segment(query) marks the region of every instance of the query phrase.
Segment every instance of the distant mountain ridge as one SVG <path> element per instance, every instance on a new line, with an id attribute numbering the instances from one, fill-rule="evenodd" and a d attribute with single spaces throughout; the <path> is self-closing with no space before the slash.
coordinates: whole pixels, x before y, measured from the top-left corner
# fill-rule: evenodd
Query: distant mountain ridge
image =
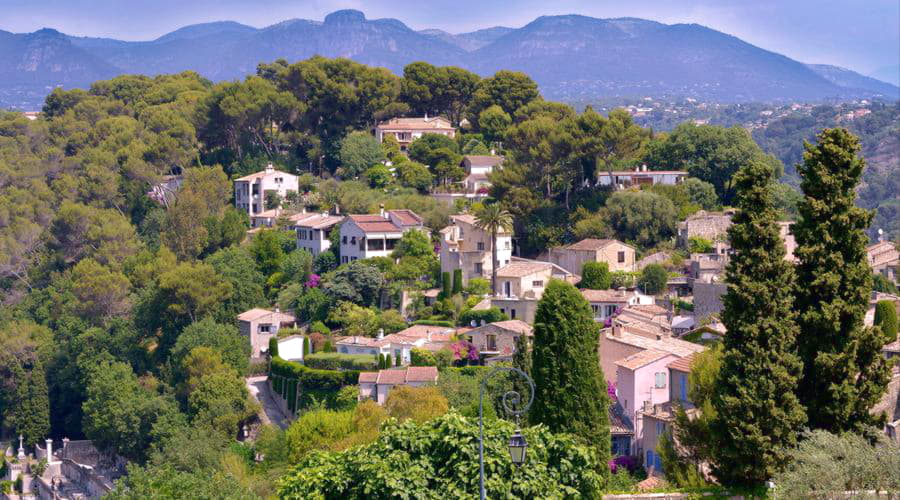
<path id="1" fill-rule="evenodd" d="M 458 65 L 486 76 L 502 68 L 526 72 L 539 83 L 542 93 L 550 99 L 580 100 L 619 96 L 691 97 L 725 102 L 811 100 L 869 97 L 900 98 L 899 87 L 846 70 L 826 65 L 808 65 L 752 45 L 730 35 L 696 24 L 667 24 L 635 18 L 600 19 L 577 15 L 543 16 L 520 28 L 494 27 L 456 35 L 439 30 L 415 31 L 396 19 L 367 19 L 361 11 L 344 10 L 331 13 L 322 21 L 293 19 L 259 29 L 232 21 L 225 21 L 186 26 L 151 41 L 133 42 L 112 39 L 68 36 L 50 28 L 27 34 L 0 33 L 0 107 L 35 108 L 41 105 L 40 98 L 55 86 L 84 87 L 94 81 L 125 73 L 158 74 L 193 70 L 215 81 L 241 78 L 255 72 L 258 63 L 283 58 L 293 62 L 316 55 L 350 58 L 362 63 L 385 67 L 398 74 L 409 62 L 424 61 L 437 65 Z"/>

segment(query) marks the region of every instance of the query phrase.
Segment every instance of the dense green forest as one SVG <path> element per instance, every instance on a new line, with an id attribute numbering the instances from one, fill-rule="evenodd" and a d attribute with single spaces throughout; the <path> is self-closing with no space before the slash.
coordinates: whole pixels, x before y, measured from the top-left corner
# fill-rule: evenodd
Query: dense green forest
<path id="1" fill-rule="evenodd" d="M 513 216 L 520 251 L 527 256 L 578 238 L 615 236 L 646 251 L 671 245 L 678 220 L 696 211 L 735 203 L 735 173 L 747 162 L 761 163 L 780 175 L 783 163 L 759 148 L 745 129 L 686 124 L 665 135 L 636 125 L 628 113 L 617 109 L 605 115 L 543 100 L 529 76 L 504 70 L 484 80 L 462 69 L 414 63 L 401 76 L 346 60 L 317 58 L 260 65 L 255 77 L 215 85 L 194 73 L 150 77 L 126 76 L 94 83 L 89 90 L 54 90 L 35 122 L 17 113 L 0 113 L 0 353 L 0 404 L 3 434 L 22 433 L 29 446 L 48 436 L 89 439 L 135 463 L 130 480 L 149 488 L 156 477 L 202 489 L 215 498 L 223 491 L 265 496 L 289 459 L 283 435 L 263 436 L 259 445 L 276 465 L 255 467 L 245 448 L 228 445 L 242 423 L 258 410 L 241 377 L 261 368 L 249 366 L 248 347 L 235 326 L 235 315 L 253 307 L 277 304 L 318 325 L 321 334 L 334 327 L 359 335 L 398 331 L 407 325 L 397 310 L 376 306 L 396 304 L 400 290 L 437 286 L 439 266 L 428 237 L 409 235 L 391 257 L 337 266 L 338 256 L 328 251 L 316 258 L 295 248 L 294 236 L 281 224 L 247 239 L 248 217 L 232 207 L 232 179 L 261 169 L 268 162 L 300 175 L 300 196 L 284 200 L 286 207 L 371 214 L 380 207 L 413 209 L 434 232 L 445 226 L 451 214 L 470 207 L 444 205 L 426 194 L 462 178 L 461 155 L 500 148 L 507 158 L 506 167 L 492 176 L 491 197 Z M 443 114 L 465 125 L 454 140 L 427 136 L 411 146 L 408 159 L 392 142 L 377 144 L 369 129 L 390 116 Z M 592 182 L 598 172 L 630 168 L 643 163 L 659 169 L 687 169 L 693 178 L 683 184 L 612 193 Z M 460 321 L 472 303 L 449 296 L 437 306 L 415 310 L 416 318 Z M 162 203 L 146 195 L 164 176 L 180 172 L 185 179 L 175 198 Z M 775 202 L 783 216 L 793 211 L 796 195 L 782 188 Z M 349 415 L 358 431 L 374 441 L 364 415 Z M 486 284 L 474 279 L 472 294 L 484 293 Z M 342 401 L 331 399 L 323 410 L 338 411 Z M 210 473 L 226 479 L 208 485 Z M 380 163 L 391 159 L 393 172 Z"/>

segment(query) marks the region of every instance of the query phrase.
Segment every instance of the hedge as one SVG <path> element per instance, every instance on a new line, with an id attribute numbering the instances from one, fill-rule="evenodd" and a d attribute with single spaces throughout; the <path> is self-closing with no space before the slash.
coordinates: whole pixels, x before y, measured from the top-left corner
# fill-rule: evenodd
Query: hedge
<path id="1" fill-rule="evenodd" d="M 360 371 L 352 370 L 344 371 L 324 370 L 307 367 L 295 362 L 287 361 L 279 357 L 273 357 L 270 366 L 270 374 L 273 390 L 287 401 L 288 409 L 293 412 L 307 407 L 317 401 L 325 402 L 327 406 L 331 405 L 342 387 L 357 384 Z M 296 399 L 299 384 L 300 401 Z"/>
<path id="2" fill-rule="evenodd" d="M 507 315 L 500 311 L 498 307 L 494 306 L 487 309 L 479 310 L 473 310 L 471 309 L 462 313 L 459 318 L 459 324 L 462 326 L 470 326 L 472 321 L 475 321 L 477 327 L 483 319 L 485 323 L 492 323 L 501 321 L 505 321 L 510 319 Z"/>
<path id="3" fill-rule="evenodd" d="M 411 325 L 419 325 L 436 326 L 452 328 L 456 325 L 449 321 L 435 320 L 419 320 L 411 323 Z"/>
<path id="4" fill-rule="evenodd" d="M 364 354 L 346 354 L 331 352 L 320 352 L 308 355 L 304 359 L 304 363 L 307 368 L 326 370 L 356 370 L 360 371 L 375 370 L 379 367 L 376 356 Z"/>

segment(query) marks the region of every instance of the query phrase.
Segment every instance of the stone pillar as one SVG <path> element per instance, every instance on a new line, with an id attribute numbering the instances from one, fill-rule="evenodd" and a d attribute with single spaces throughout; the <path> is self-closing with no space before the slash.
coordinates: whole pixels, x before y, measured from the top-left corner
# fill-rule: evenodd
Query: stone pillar
<path id="1" fill-rule="evenodd" d="M 52 463 L 53 461 L 53 442 L 51 438 L 46 438 L 48 439 L 45 439 L 46 446 L 47 460 L 48 464 Z"/>

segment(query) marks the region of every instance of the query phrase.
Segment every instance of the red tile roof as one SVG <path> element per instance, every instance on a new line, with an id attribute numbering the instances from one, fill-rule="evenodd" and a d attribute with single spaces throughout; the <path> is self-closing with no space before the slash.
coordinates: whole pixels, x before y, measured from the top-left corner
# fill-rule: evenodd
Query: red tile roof
<path id="1" fill-rule="evenodd" d="M 563 248 L 570 250 L 599 250 L 619 241 L 612 239 L 596 239 L 588 238 L 569 245 Z"/>
<path id="2" fill-rule="evenodd" d="M 465 155 L 463 160 L 467 160 L 471 166 L 478 167 L 491 167 L 502 164 L 505 158 L 501 156 L 483 155 Z"/>
<path id="3" fill-rule="evenodd" d="M 389 210 L 388 213 L 396 217 L 400 221 L 401 225 L 406 226 L 415 226 L 423 224 L 423 219 L 417 214 L 411 210 L 405 209 L 397 209 L 395 210 Z"/>
<path id="4" fill-rule="evenodd" d="M 582 289 L 581 292 L 585 299 L 589 302 L 623 303 L 627 303 L 628 297 L 620 292 L 615 290 L 604 290 Z"/>
<path id="5" fill-rule="evenodd" d="M 360 372 L 359 376 L 358 383 L 376 383 L 378 376 L 378 372 Z"/>
<path id="6" fill-rule="evenodd" d="M 376 128 L 383 130 L 455 130 L 447 119 L 440 117 L 412 117 L 410 118 L 394 118 L 384 122 L 379 123 Z"/>
<path id="7" fill-rule="evenodd" d="M 668 368 L 687 373 L 690 373 L 691 369 L 691 365 L 696 355 L 692 354 L 690 356 L 684 357 L 671 362 L 667 365 Z"/>
<path id="8" fill-rule="evenodd" d="M 406 370 L 400 369 L 391 369 L 387 370 L 382 370 L 378 371 L 377 384 L 387 384 L 392 385 L 403 384 L 406 380 Z"/>
<path id="9" fill-rule="evenodd" d="M 652 349 L 648 349 L 637 353 L 615 362 L 616 365 L 630 370 L 635 370 L 649 364 L 660 360 L 669 356 L 673 356 L 672 354 Z"/>
<path id="10" fill-rule="evenodd" d="M 406 374 L 406 382 L 435 382 L 438 377 L 438 372 L 436 367 L 432 366 L 428 366 L 424 367 L 408 367 Z"/>

